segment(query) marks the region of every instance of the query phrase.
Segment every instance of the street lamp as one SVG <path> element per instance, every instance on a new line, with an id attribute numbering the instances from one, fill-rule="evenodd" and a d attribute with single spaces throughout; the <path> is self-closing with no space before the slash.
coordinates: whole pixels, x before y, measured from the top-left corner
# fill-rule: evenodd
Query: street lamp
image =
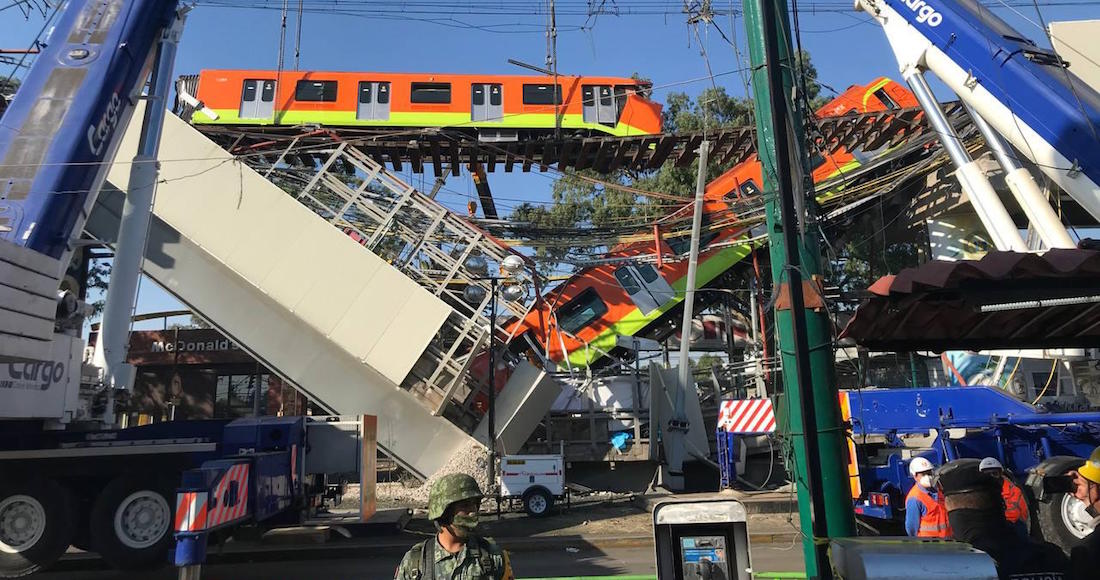
<path id="1" fill-rule="evenodd" d="M 495 401 L 496 397 L 495 378 L 495 348 L 496 344 L 495 329 L 497 318 L 497 305 L 498 291 L 509 302 L 523 301 L 527 296 L 527 285 L 520 277 L 526 266 L 524 259 L 518 255 L 510 254 L 500 261 L 499 276 L 488 276 L 488 262 L 477 254 L 466 261 L 466 269 L 475 275 L 471 280 L 486 280 L 490 282 L 491 297 L 490 295 L 488 381 L 487 435 L 489 451 L 487 471 L 488 477 L 488 484 L 495 487 L 496 436 L 495 423 Z M 480 305 L 484 302 L 486 295 L 485 288 L 475 284 L 469 284 L 463 292 L 464 299 L 469 303 Z"/>

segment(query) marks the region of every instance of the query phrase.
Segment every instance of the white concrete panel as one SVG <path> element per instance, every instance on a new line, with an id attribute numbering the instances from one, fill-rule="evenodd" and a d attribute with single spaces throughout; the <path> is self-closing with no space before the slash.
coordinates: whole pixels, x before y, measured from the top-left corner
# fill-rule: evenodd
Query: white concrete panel
<path id="1" fill-rule="evenodd" d="M 347 349 L 360 359 L 369 364 L 368 356 L 377 343 L 391 331 L 391 324 L 398 316 L 412 294 L 398 295 L 388 295 L 385 288 L 393 282 L 393 275 L 385 270 L 376 273 L 363 289 L 346 314 L 333 330 L 330 336 L 333 340 L 346 345 Z M 369 320 L 371 324 L 363 324 L 362 320 Z M 399 383 L 404 377 L 394 380 Z M 386 297 L 380 300 L 379 296 Z"/>
<path id="2" fill-rule="evenodd" d="M 268 295 L 273 295 L 283 289 L 277 285 L 269 285 L 264 282 L 275 270 L 287 267 L 297 267 L 300 274 L 296 281 L 291 278 L 279 281 L 293 287 L 307 287 L 325 265 L 315 257 L 317 253 L 326 251 L 327 245 L 319 242 L 321 237 L 327 236 L 332 228 L 325 221 L 301 215 L 301 206 L 287 195 L 283 199 L 274 199 L 264 212 L 264 220 L 241 229 L 249 231 L 250 236 L 242 239 L 229 255 L 223 257 L 226 264 Z M 311 248 L 313 254 L 306 259 L 307 264 L 290 262 L 288 255 L 295 249 L 300 247 Z M 283 302 L 289 307 L 296 303 Z M 241 219 L 242 224 L 250 221 Z"/>
<path id="3" fill-rule="evenodd" d="M 341 346 L 302 324 L 301 320 L 286 309 L 258 291 L 254 286 L 155 216 L 146 253 L 145 272 L 277 373 L 335 412 L 341 414 L 376 414 L 379 419 L 379 437 L 383 448 L 416 472 L 425 475 L 433 473 L 461 448 L 469 443 L 470 437 L 446 419 L 435 417 L 406 391 L 351 355 Z M 116 191 L 104 191 L 86 227 L 94 236 L 117 230 L 121 194 Z"/>
<path id="4" fill-rule="evenodd" d="M 282 304 L 291 305 L 297 304 L 311 288 L 311 281 L 319 275 L 325 264 L 315 259 L 318 249 L 304 240 L 295 240 L 283 250 L 282 259 L 276 262 L 273 269 L 259 282 L 272 298 Z M 361 267 L 376 269 L 382 265 L 382 260 Z M 348 243 L 356 244 L 349 237 Z"/>
<path id="5" fill-rule="evenodd" d="M 312 258 L 322 264 L 315 277 L 308 281 L 309 289 L 293 307 L 295 312 L 312 326 L 327 335 L 335 329 L 369 282 L 377 276 L 385 276 L 393 280 L 390 292 L 378 292 L 376 298 L 382 306 L 391 307 L 395 294 L 426 292 L 391 266 L 383 264 L 380 258 L 356 244 L 345 244 L 339 237 L 344 235 L 330 225 L 324 235 L 329 237 L 321 250 Z M 314 244 L 321 239 L 313 239 Z"/>
<path id="6" fill-rule="evenodd" d="M 561 392 L 563 385 L 545 372 L 524 361 L 518 365 L 495 401 L 495 422 L 497 449 L 501 454 L 513 454 L 518 453 Z M 475 431 L 474 438 L 479 441 L 488 441 L 488 423 L 484 418 Z"/>
<path id="7" fill-rule="evenodd" d="M 439 300 L 429 300 L 424 295 L 415 294 L 410 296 L 395 321 L 388 327 L 386 336 L 376 344 L 364 360 L 370 365 L 395 381 L 400 382 L 396 377 L 400 376 L 402 380 L 420 356 L 403 345 L 407 344 L 426 344 L 432 340 L 435 331 L 429 331 L 431 322 L 437 319 L 440 315 L 449 316 L 451 309 Z"/>

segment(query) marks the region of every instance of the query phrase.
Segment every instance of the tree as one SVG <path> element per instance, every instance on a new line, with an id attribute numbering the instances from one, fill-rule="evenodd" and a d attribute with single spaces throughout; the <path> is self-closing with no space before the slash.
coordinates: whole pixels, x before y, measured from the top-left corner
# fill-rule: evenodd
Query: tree
<path id="1" fill-rule="evenodd" d="M 196 314 L 192 313 L 190 317 L 190 328 L 208 329 L 213 328 L 206 320 Z"/>
<path id="2" fill-rule="evenodd" d="M 98 318 L 102 313 L 105 307 L 107 290 L 111 272 L 111 262 L 104 260 L 92 260 L 89 265 L 86 280 L 86 286 L 89 291 L 89 298 L 94 290 L 96 297 L 90 304 L 92 311 L 90 318 Z"/>

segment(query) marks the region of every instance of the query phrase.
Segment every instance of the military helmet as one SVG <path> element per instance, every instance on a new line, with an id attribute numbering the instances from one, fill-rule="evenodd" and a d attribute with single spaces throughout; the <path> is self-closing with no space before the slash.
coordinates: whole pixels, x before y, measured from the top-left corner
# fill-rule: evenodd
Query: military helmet
<path id="1" fill-rule="evenodd" d="M 462 473 L 455 473 L 443 476 L 432 485 L 429 496 L 428 507 L 428 520 L 438 520 L 443 516 L 449 506 L 455 503 L 471 499 L 481 499 L 483 494 L 476 480 L 469 475 Z"/>

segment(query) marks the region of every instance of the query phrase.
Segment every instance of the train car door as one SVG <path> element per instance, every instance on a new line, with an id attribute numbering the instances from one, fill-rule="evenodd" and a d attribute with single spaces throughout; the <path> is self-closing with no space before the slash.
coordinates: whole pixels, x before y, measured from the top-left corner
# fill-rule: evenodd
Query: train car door
<path id="1" fill-rule="evenodd" d="M 274 115 L 275 81 L 266 79 L 247 79 L 243 82 L 239 118 L 244 119 L 272 119 Z"/>
<path id="2" fill-rule="evenodd" d="M 499 122 L 503 121 L 502 84 L 492 84 L 476 83 L 471 86 L 471 121 Z"/>
<path id="3" fill-rule="evenodd" d="M 650 264 L 638 264 L 635 269 L 640 278 L 643 285 L 653 298 L 659 307 L 665 304 L 677 295 L 671 286 L 654 266 Z"/>
<path id="4" fill-rule="evenodd" d="M 359 85 L 357 115 L 357 120 L 367 120 L 388 121 L 390 116 L 390 82 L 361 81 Z"/>
<path id="5" fill-rule="evenodd" d="M 614 276 L 644 316 L 657 309 L 660 305 L 648 290 L 642 285 L 642 281 L 636 270 L 630 265 L 618 267 L 614 272 Z"/>
<path id="6" fill-rule="evenodd" d="M 596 123 L 613 126 L 617 123 L 617 115 L 613 87 L 609 85 L 583 85 L 582 90 L 582 100 L 583 104 L 582 115 L 583 121 L 587 123 Z"/>

